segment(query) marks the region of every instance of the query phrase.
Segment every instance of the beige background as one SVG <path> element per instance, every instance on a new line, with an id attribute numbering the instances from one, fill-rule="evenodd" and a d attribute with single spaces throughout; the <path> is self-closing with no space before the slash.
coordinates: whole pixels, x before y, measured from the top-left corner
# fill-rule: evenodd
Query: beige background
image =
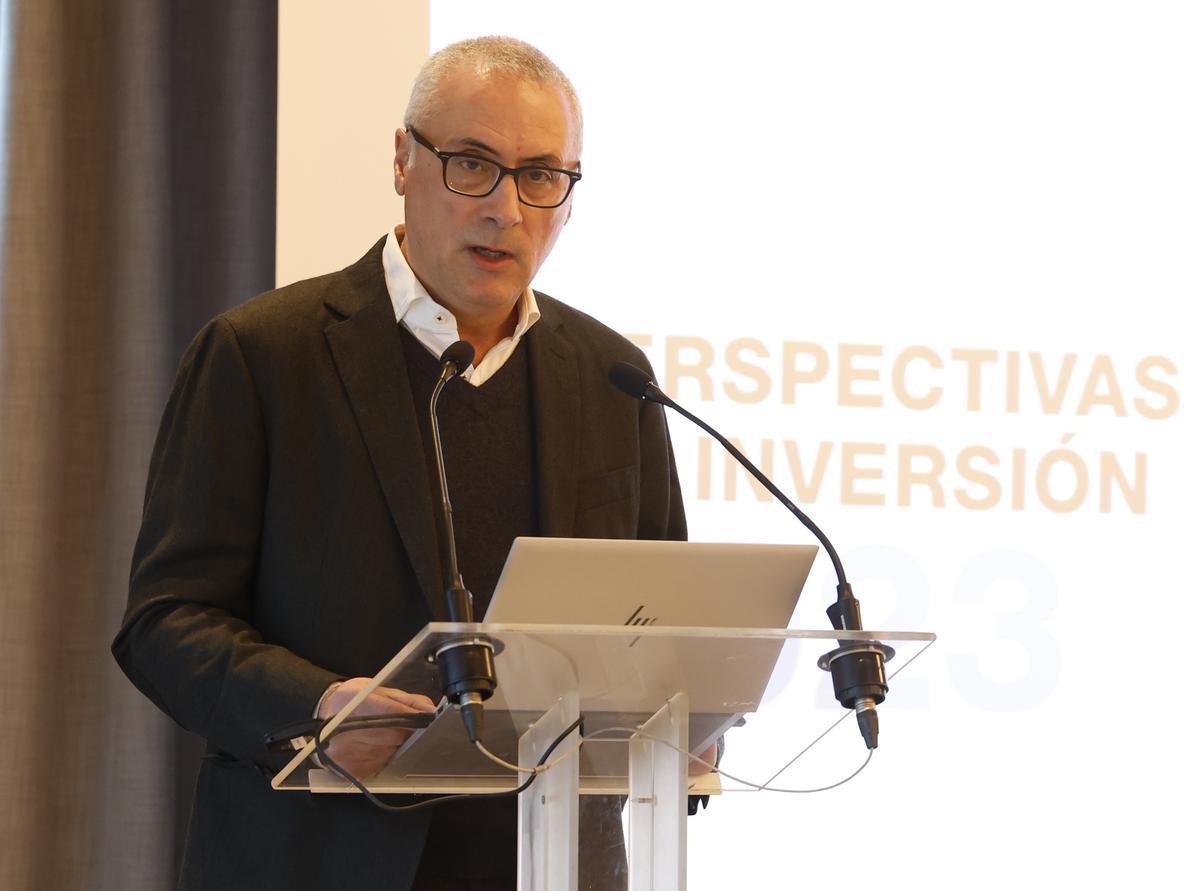
<path id="1" fill-rule="evenodd" d="M 281 0 L 279 8 L 279 55 L 276 283 L 283 284 L 338 269 L 356 260 L 389 227 L 402 220 L 402 202 L 392 188 L 392 148 L 395 130 L 400 124 L 414 76 L 429 52 L 429 5 L 427 0 L 357 0 L 351 3 Z"/>

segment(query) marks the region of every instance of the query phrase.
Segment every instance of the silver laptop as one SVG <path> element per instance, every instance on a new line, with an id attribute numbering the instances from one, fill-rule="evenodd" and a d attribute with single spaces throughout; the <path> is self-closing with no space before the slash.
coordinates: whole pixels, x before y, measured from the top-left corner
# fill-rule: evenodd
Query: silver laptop
<path id="1" fill-rule="evenodd" d="M 508 623 L 693 626 L 700 627 L 787 628 L 818 550 L 815 545 L 792 545 L 518 537 L 511 548 L 483 622 Z"/>

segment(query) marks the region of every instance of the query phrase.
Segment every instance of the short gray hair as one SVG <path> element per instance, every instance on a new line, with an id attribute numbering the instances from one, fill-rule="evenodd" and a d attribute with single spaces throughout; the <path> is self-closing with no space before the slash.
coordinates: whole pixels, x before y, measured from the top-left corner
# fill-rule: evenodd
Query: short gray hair
<path id="1" fill-rule="evenodd" d="M 565 94 L 574 116 L 578 139 L 582 139 L 582 114 L 579 99 L 569 79 L 548 57 L 534 46 L 515 38 L 503 36 L 484 36 L 450 44 L 432 55 L 421 68 L 414 83 L 404 118 L 404 127 L 423 126 L 436 112 L 438 90 L 449 73 L 461 66 L 469 66 L 480 78 L 498 75 L 522 79 L 559 88 Z M 415 145 L 410 143 L 410 162 Z"/>

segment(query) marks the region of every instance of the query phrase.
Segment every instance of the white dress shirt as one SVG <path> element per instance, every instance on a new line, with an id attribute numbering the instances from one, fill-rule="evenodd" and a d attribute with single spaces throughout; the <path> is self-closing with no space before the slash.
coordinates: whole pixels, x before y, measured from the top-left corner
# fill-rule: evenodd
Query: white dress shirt
<path id="1" fill-rule="evenodd" d="M 457 322 L 453 313 L 435 301 L 414 274 L 404 255 L 395 228 L 388 233 L 382 256 L 386 283 L 397 321 L 434 355 L 440 357 L 446 348 L 460 339 Z M 541 317 L 532 289 L 527 286 L 517 301 L 518 317 L 513 335 L 500 341 L 484 357 L 477 357 L 473 366 L 463 376 L 471 385 L 480 386 L 498 371 L 513 352 L 524 334 Z"/>

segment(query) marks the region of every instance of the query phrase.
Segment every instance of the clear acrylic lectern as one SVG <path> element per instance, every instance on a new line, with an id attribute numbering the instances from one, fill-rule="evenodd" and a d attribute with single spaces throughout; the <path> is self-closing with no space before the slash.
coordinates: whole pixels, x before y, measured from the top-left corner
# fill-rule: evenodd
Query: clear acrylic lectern
<path id="1" fill-rule="evenodd" d="M 769 689 L 785 689 L 798 677 L 829 678 L 818 666 L 819 657 L 844 642 L 882 645 L 896 656 L 888 664 L 889 680 L 935 639 L 933 634 L 910 632 L 849 632 L 677 627 L 506 625 L 432 623 L 415 636 L 327 726 L 326 735 L 351 715 L 374 687 L 382 685 L 442 698 L 433 654 L 445 643 L 467 637 L 490 641 L 494 645 L 498 688 L 485 707 L 484 746 L 502 759 L 531 769 L 554 741 L 582 715 L 582 725 L 559 743 L 546 763 L 554 764 L 518 796 L 520 888 L 559 891 L 578 887 L 579 795 L 628 795 L 629 888 L 667 891 L 686 887 L 686 801 L 689 790 L 686 751 L 700 753 L 728 729 L 758 709 Z M 415 732 L 383 771 L 365 784 L 372 792 L 449 794 L 514 790 L 525 778 L 489 759 L 468 743 L 460 717 L 453 709 L 443 709 L 427 728 Z M 314 766 L 310 741 L 272 781 L 275 789 L 333 793 L 358 791 L 334 773 Z M 716 792 L 709 774 L 691 792 Z M 812 708 L 812 699 L 795 703 L 797 709 Z"/>

